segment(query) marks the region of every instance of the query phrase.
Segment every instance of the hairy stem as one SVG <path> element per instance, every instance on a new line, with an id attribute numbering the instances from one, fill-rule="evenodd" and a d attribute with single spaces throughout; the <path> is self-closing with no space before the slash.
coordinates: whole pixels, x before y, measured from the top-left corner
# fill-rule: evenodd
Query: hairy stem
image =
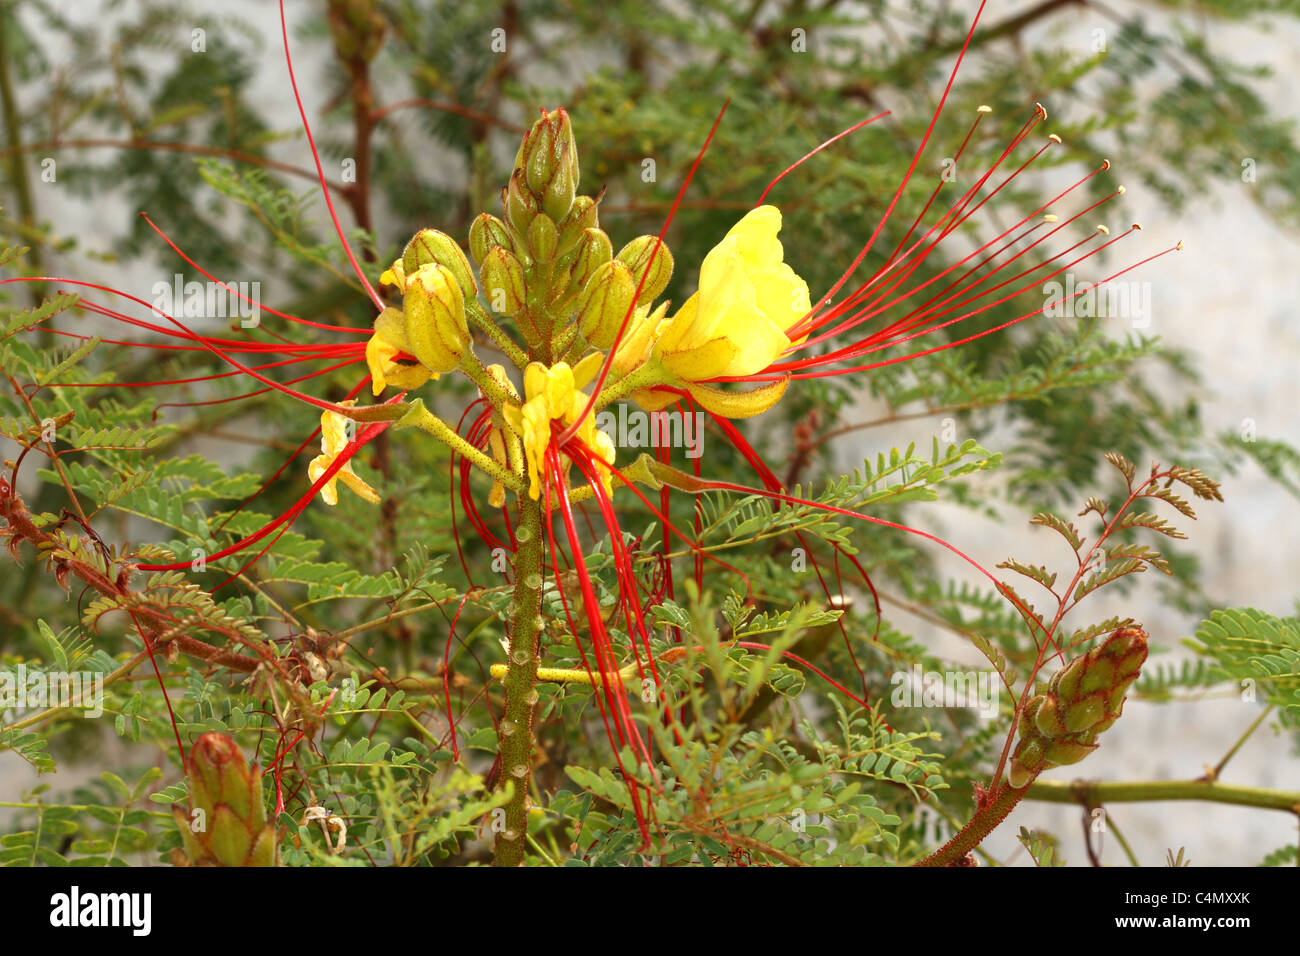
<path id="1" fill-rule="evenodd" d="M 533 746 L 533 716 L 538 695 L 536 689 L 539 655 L 538 640 L 541 629 L 540 605 L 543 553 L 542 512 L 540 503 L 521 495 L 520 517 L 516 535 L 515 584 L 509 654 L 505 679 L 505 712 L 499 726 L 500 787 L 511 786 L 511 796 L 505 807 L 504 828 L 497 833 L 494 856 L 496 866 L 520 866 L 525 862 L 528 798 Z"/>
<path id="2" fill-rule="evenodd" d="M 998 826 L 1025 795 L 1027 790 L 1003 786 L 991 798 L 951 840 L 930 856 L 920 861 L 915 865 L 926 867 L 939 867 L 955 865 L 968 853 L 972 852 L 992 830 Z"/>

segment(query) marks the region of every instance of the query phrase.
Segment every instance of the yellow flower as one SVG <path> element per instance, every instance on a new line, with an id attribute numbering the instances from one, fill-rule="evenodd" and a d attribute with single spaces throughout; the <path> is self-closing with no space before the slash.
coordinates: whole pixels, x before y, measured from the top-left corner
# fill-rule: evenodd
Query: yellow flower
<path id="1" fill-rule="evenodd" d="M 376 320 L 373 335 L 366 345 L 366 361 L 371 375 L 373 394 L 378 397 L 388 385 L 404 389 L 415 388 L 438 376 L 412 356 L 406 336 L 403 316 L 400 310 L 391 307 L 385 309 Z M 405 359 L 398 359 L 398 355 L 406 355 Z"/>
<path id="2" fill-rule="evenodd" d="M 311 482 L 315 483 L 343 452 L 349 444 L 348 431 L 348 419 L 338 413 L 327 410 L 321 416 L 321 453 L 310 462 L 308 471 Z M 379 494 L 354 472 L 350 461 L 319 489 L 322 499 L 331 506 L 337 504 L 336 482 L 340 479 L 354 492 L 370 503 L 377 504 L 381 501 Z M 354 403 L 350 400 L 339 404 L 350 405 Z"/>
<path id="3" fill-rule="evenodd" d="M 576 370 L 563 361 L 550 367 L 534 362 L 524 371 L 525 399 L 521 408 L 506 404 L 502 410 L 506 423 L 522 438 L 530 479 L 529 496 L 534 500 L 539 499 L 546 454 L 551 442 L 553 427 L 561 432 L 575 423 L 586 406 L 589 397 L 578 388 L 589 383 L 599 369 L 602 355 L 594 353 L 582 361 Z M 615 448 L 609 436 L 595 427 L 594 415 L 588 413 L 574 436 L 608 465 L 614 464 Z M 612 491 L 612 481 L 608 472 L 598 468 L 607 492 Z M 563 467 L 567 473 L 567 458 Z"/>
<path id="4" fill-rule="evenodd" d="M 697 382 L 723 376 L 748 377 L 766 368 L 795 343 L 786 333 L 812 308 L 807 284 L 783 261 L 783 248 L 777 237 L 781 227 L 781 214 L 775 206 L 765 205 L 748 212 L 706 256 L 701 267 L 699 290 L 686 301 L 655 343 L 653 353 L 669 371 L 686 381 Z"/>

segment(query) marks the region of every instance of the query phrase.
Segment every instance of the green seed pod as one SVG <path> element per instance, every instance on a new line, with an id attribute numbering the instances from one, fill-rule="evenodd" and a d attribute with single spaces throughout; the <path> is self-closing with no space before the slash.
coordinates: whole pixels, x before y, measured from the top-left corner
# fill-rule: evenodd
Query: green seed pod
<path id="1" fill-rule="evenodd" d="M 477 285 L 468 259 L 459 245 L 451 236 L 434 229 L 423 229 L 416 234 L 405 248 L 402 261 L 405 275 L 410 277 L 422 266 L 429 263 L 437 263 L 450 271 L 459 285 L 464 296 L 472 299 L 477 293 Z"/>
<path id="2" fill-rule="evenodd" d="M 587 342 L 602 350 L 610 348 L 635 298 L 635 281 L 631 271 L 624 262 L 613 260 L 597 268 L 584 286 L 577 303 L 579 330 Z"/>
<path id="3" fill-rule="evenodd" d="M 470 249 L 476 262 L 482 263 L 491 249 L 495 247 L 502 247 L 513 253 L 516 252 L 513 236 L 504 222 L 488 213 L 483 213 L 478 216 L 471 225 L 469 236 Z"/>
<path id="4" fill-rule="evenodd" d="M 422 266 L 413 274 L 408 276 L 404 299 L 405 333 L 412 352 L 424 366 L 439 374 L 452 371 L 459 365 L 470 344 L 470 332 L 466 321 L 463 292 L 451 271 L 438 263 L 432 262 Z"/>
<path id="5" fill-rule="evenodd" d="M 620 250 L 616 258 L 629 266 L 638 284 L 646 276 L 637 302 L 644 305 L 652 301 L 663 292 L 671 279 L 674 263 L 672 255 L 666 244 L 660 243 L 657 237 L 646 235 L 633 240 Z"/>
<path id="6" fill-rule="evenodd" d="M 480 272 L 483 283 L 483 292 L 491 310 L 501 315 L 514 316 L 526 302 L 526 280 L 523 266 L 515 255 L 499 245 L 489 250 L 482 261 Z"/>

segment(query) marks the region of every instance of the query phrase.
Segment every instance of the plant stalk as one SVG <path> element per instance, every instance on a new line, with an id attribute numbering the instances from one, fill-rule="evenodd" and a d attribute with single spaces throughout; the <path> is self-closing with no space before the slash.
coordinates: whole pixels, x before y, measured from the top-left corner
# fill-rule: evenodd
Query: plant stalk
<path id="1" fill-rule="evenodd" d="M 505 807 L 504 827 L 497 833 L 494 856 L 496 866 L 522 866 L 526 851 L 528 795 L 533 753 L 533 717 L 538 695 L 536 688 L 539 660 L 540 610 L 543 552 L 542 508 L 541 503 L 521 494 L 520 517 L 516 532 L 515 581 L 510 646 L 504 683 L 506 696 L 504 714 L 499 726 L 500 787 L 511 786 L 511 795 Z"/>

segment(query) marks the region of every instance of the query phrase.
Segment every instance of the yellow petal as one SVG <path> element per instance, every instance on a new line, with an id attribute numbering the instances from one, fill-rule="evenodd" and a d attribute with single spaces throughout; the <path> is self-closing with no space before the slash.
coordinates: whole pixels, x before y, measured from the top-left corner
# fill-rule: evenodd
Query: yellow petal
<path id="1" fill-rule="evenodd" d="M 738 354 L 738 348 L 725 338 L 716 338 L 699 346 L 675 352 L 661 354 L 660 358 L 665 368 L 672 374 L 687 381 L 696 381 L 710 379 L 722 375 Z"/>
<path id="2" fill-rule="evenodd" d="M 378 396 L 383 392 L 387 384 L 384 373 L 385 366 L 392 361 L 397 352 L 377 334 L 372 336 L 367 343 L 365 355 L 368 368 L 372 378 L 372 389 L 373 395 Z"/>
<path id="3" fill-rule="evenodd" d="M 338 472 L 337 477 L 342 480 L 347 487 L 365 500 L 373 504 L 378 504 L 381 500 L 379 493 L 351 470 L 350 464 Z"/>
<path id="4" fill-rule="evenodd" d="M 310 482 L 315 484 L 329 467 L 333 460 L 333 456 L 323 454 L 314 458 L 309 464 L 308 470 Z M 332 478 L 320 488 L 320 496 L 325 503 L 332 506 L 337 504 L 336 478 Z"/>
<path id="5" fill-rule="evenodd" d="M 574 387 L 578 389 L 583 389 L 596 379 L 603 365 L 605 356 L 600 352 L 593 352 L 586 356 L 574 367 L 572 372 Z"/>
<path id="6" fill-rule="evenodd" d="M 692 397 L 706 410 L 718 416 L 731 419 L 752 417 L 763 413 L 775 405 L 783 395 L 789 383 L 789 376 L 747 392 L 726 391 L 697 383 L 689 386 Z"/>
<path id="7" fill-rule="evenodd" d="M 649 413 L 661 410 L 681 399 L 680 395 L 666 390 L 658 389 L 637 389 L 629 396 L 642 408 Z"/>

